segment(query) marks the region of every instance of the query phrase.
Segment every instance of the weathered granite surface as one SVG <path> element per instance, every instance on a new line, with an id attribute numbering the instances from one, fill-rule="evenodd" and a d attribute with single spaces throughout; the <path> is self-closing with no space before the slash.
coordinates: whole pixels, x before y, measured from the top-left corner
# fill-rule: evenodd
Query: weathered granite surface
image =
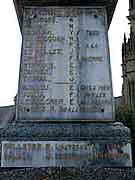
<path id="1" fill-rule="evenodd" d="M 105 123 L 107 124 L 101 123 L 75 123 L 76 122 L 64 123 L 55 122 L 37 123 L 21 123 L 15 122 L 13 123 L 9 123 L 7 127 L 0 130 L 0 139 L 2 143 L 2 147 L 4 147 L 3 143 L 9 142 L 24 142 L 24 141 L 28 142 L 32 141 L 33 142 L 38 142 L 40 141 L 52 143 L 52 145 L 55 141 L 57 145 L 60 142 L 64 143 L 65 142 L 81 142 L 93 144 L 99 144 L 102 150 L 105 148 L 107 144 L 117 144 L 125 146 L 125 151 L 123 148 L 122 152 L 128 153 L 129 158 L 125 158 L 121 161 L 120 157 L 116 159 L 115 156 L 113 161 L 110 159 L 99 160 L 98 162 L 94 159 L 89 161 L 87 157 L 85 162 L 85 166 L 89 169 L 96 166 L 95 163 L 99 167 L 132 167 L 131 147 L 127 147 L 131 144 L 131 139 L 130 130 L 124 126 L 120 123 Z M 19 164 L 17 167 L 52 167 L 52 166 L 57 167 L 84 167 L 84 161 L 80 160 L 79 164 L 76 163 L 75 165 L 65 163 L 66 159 L 63 166 L 63 162 L 59 159 L 56 164 L 52 163 L 50 166 L 43 162 L 39 161 L 40 165 L 35 162 L 34 158 L 28 166 L 24 166 L 23 163 Z M 2 167 L 16 167 L 15 165 L 8 164 L 8 161 L 4 165 L 5 160 L 2 158 Z M 119 150 L 116 151 L 119 152 Z"/>
<path id="2" fill-rule="evenodd" d="M 42 168 L 36 169 L 32 168 L 28 168 L 26 169 L 1 169 L 0 172 L 0 179 L 3 180 L 134 180 L 135 178 L 135 173 L 134 169 L 122 169 L 116 168 L 118 169 L 106 168 L 97 168 L 91 169 L 93 168 L 86 169 L 88 168 L 83 169 L 73 168 Z"/>
<path id="3" fill-rule="evenodd" d="M 51 122 L 46 123 L 48 122 L 44 123 L 9 123 L 7 127 L 0 130 L 0 139 L 3 140 L 34 140 L 32 141 L 41 140 L 53 140 L 60 141 L 65 140 L 63 141 L 74 140 L 89 140 L 93 142 L 95 141 L 102 140 L 106 140 L 116 142 L 130 142 L 131 140 L 130 130 L 121 124 L 119 123 L 106 123 L 108 124 L 100 123 L 82 123 L 84 124 L 77 122 L 79 123 L 57 123 Z"/>

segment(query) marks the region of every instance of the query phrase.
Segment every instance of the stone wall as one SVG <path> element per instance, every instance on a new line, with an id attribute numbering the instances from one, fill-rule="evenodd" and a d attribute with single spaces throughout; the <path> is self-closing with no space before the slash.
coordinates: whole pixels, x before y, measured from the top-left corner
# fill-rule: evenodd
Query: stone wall
<path id="1" fill-rule="evenodd" d="M 15 106 L 13 105 L 14 106 L 10 106 L 0 107 L 0 128 L 5 127 L 9 121 L 10 123 L 14 118 L 15 120 Z"/>

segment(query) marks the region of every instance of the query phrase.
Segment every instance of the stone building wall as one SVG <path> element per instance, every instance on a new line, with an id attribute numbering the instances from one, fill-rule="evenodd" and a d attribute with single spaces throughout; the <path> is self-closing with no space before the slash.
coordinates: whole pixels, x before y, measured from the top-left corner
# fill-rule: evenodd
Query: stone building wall
<path id="1" fill-rule="evenodd" d="M 135 105 L 135 0 L 130 0 L 129 3 L 129 14 L 128 18 L 130 22 L 130 35 L 128 39 L 127 39 L 125 34 L 124 36 L 124 41 L 122 47 L 122 62 L 123 80 L 123 86 L 122 90 L 123 98 L 123 103 L 124 105 L 128 105 L 130 107 L 134 107 Z"/>

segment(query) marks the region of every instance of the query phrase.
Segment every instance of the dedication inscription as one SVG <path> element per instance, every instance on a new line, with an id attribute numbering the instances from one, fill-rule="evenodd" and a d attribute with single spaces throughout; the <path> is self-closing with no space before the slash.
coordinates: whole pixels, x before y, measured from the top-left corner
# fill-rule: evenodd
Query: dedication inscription
<path id="1" fill-rule="evenodd" d="M 129 143 L 123 143 L 119 144 L 115 143 L 109 143 L 101 142 L 97 143 L 92 143 L 88 141 L 83 142 L 81 141 L 45 141 L 31 141 L 25 142 L 21 141 L 21 142 L 17 141 L 15 142 L 3 141 L 2 144 L 2 157 L 1 166 L 4 167 L 69 167 L 90 166 L 94 166 L 111 167 L 115 166 L 120 167 L 124 166 L 125 167 L 131 167 L 132 165 L 131 150 L 131 144 Z"/>
<path id="2" fill-rule="evenodd" d="M 112 88 L 108 46 L 107 31 L 106 12 L 104 8 L 97 8 L 73 7 L 67 8 L 61 7 L 55 7 L 33 8 L 24 8 L 23 39 L 23 48 L 21 64 L 21 68 L 17 104 L 17 119 L 23 120 L 27 119 L 32 120 L 52 120 L 71 119 L 112 120 L 113 118 Z"/>

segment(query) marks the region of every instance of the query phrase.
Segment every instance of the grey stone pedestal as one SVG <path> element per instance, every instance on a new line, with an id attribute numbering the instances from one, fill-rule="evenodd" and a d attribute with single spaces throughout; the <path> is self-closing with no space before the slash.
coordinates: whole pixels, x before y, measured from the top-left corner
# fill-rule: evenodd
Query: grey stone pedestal
<path id="1" fill-rule="evenodd" d="M 5 128 L 0 129 L 1 151 L 1 159 L 0 180 L 99 180 L 131 180 L 135 179 L 132 167 L 131 142 L 130 130 L 119 123 L 111 123 L 113 120 L 113 100 L 108 39 L 108 29 L 118 0 L 106 0 L 74 1 L 58 1 L 54 0 L 50 1 L 20 0 L 14 0 L 23 39 L 21 57 L 19 84 L 16 102 L 16 113 L 15 117 L 16 121 L 13 123 L 9 123 Z"/>
<path id="2" fill-rule="evenodd" d="M 49 142 L 55 141 L 60 142 L 78 142 L 82 141 L 96 144 L 125 144 L 125 145 L 129 144 L 131 140 L 130 137 L 130 130 L 119 123 L 100 124 L 86 123 L 77 123 L 27 123 L 27 127 L 25 123 L 19 123 L 9 124 L 6 128 L 2 129 L 0 134 L 1 138 L 1 141 L 15 142 L 19 141 L 21 142 L 25 141 L 34 142 L 38 141 Z M 96 166 L 92 165 L 88 165 L 80 164 L 80 166 L 72 167 L 51 167 L 39 168 L 41 167 L 35 168 L 17 168 L 9 167 L 0 169 L 0 179 L 5 180 L 134 180 L 135 178 L 134 170 L 130 167 L 132 162 L 130 158 L 130 152 L 126 152 L 129 153 L 128 158 L 124 161 L 120 163 L 119 158 L 114 160 L 114 164 L 108 163 L 106 163 L 104 159 L 96 164 Z"/>

